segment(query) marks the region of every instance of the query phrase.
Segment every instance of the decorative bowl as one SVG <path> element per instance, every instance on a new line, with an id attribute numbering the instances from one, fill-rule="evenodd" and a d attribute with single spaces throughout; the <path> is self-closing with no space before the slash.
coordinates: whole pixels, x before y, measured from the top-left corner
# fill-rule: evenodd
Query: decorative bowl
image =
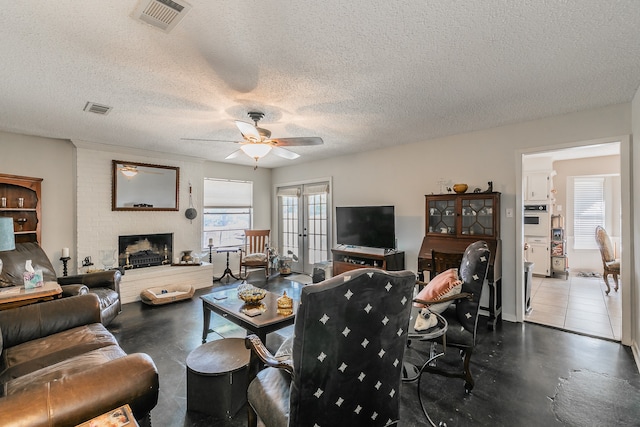
<path id="1" fill-rule="evenodd" d="M 238 297 L 242 300 L 247 304 L 259 304 L 261 300 L 265 298 L 267 291 L 263 289 L 252 286 L 253 285 L 239 285 L 237 292 Z"/>
<path id="2" fill-rule="evenodd" d="M 468 188 L 468 185 L 466 184 L 454 184 L 453 187 L 452 187 L 455 192 L 459 194 L 462 194 L 466 192 Z"/>

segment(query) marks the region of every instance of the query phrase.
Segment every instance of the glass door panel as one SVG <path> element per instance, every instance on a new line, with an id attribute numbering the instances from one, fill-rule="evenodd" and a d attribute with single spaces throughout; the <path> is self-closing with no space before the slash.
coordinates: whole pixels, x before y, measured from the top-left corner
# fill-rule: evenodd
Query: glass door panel
<path id="1" fill-rule="evenodd" d="M 329 259 L 329 209 L 328 184 L 307 184 L 278 190 L 279 196 L 279 256 L 290 259 L 292 271 L 301 273 L 312 274 L 314 264 Z M 326 191 L 318 190 L 326 187 Z"/>
<path id="2" fill-rule="evenodd" d="M 437 200 L 429 201 L 429 227 L 428 232 L 431 233 L 452 234 L 456 234 L 456 228 L 455 199 L 448 199 L 446 200 Z"/>
<path id="3" fill-rule="evenodd" d="M 494 231 L 493 228 L 493 200 L 489 198 L 487 199 L 462 199 L 462 220 L 461 233 L 464 235 L 492 235 Z"/>

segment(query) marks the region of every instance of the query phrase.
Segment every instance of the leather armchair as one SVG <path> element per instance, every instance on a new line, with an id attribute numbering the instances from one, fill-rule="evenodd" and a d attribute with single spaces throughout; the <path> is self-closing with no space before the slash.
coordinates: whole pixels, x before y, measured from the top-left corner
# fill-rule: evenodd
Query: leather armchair
<path id="1" fill-rule="evenodd" d="M 347 272 L 319 283 L 303 287 L 296 317 L 293 336 L 285 341 L 276 355 L 272 355 L 254 334 L 245 339 L 248 348 L 252 348 L 250 381 L 261 362 L 270 367 L 259 371 L 248 387 L 247 398 L 249 405 L 249 426 L 256 426 L 258 416 L 266 427 L 277 427 L 311 425 L 333 426 L 340 425 L 376 427 L 398 423 L 402 363 L 406 342 L 415 276 L 411 271 L 389 272 L 377 269 L 365 268 Z"/>
<path id="2" fill-rule="evenodd" d="M 101 313 L 101 321 L 106 327 L 121 311 L 121 304 L 119 284 L 122 276 L 120 270 L 109 270 L 98 272 L 71 276 L 59 277 L 56 279 L 63 289 L 72 289 L 79 288 L 80 294 L 89 293 L 93 293 L 99 296 Z"/>
<path id="3" fill-rule="evenodd" d="M 18 286 L 23 285 L 23 274 L 26 260 L 31 259 L 35 269 L 43 270 L 43 280 L 58 282 L 63 290 L 63 297 L 93 293 L 97 295 L 100 301 L 101 321 L 106 327 L 121 311 L 121 302 L 119 285 L 122 277 L 120 270 L 113 270 L 58 278 L 52 264 L 46 254 L 38 244 L 33 242 L 26 243 L 16 243 L 16 250 L 0 252 L 0 257 L 4 264 L 3 270 L 0 276 L 0 286 Z"/>

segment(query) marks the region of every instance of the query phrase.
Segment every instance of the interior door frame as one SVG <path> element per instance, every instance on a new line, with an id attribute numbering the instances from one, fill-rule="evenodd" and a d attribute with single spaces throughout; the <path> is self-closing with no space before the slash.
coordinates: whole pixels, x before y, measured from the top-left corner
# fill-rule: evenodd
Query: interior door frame
<path id="1" fill-rule="evenodd" d="M 632 225 L 632 206 L 631 193 L 632 185 L 631 180 L 632 162 L 631 139 L 630 135 L 624 135 L 592 140 L 575 141 L 571 143 L 518 150 L 515 155 L 517 184 L 516 188 L 516 248 L 523 248 L 524 242 L 523 211 L 524 204 L 523 185 L 523 168 L 522 164 L 524 155 L 594 145 L 616 142 L 620 142 L 620 162 L 621 208 L 621 236 L 630 236 L 620 243 L 625 250 L 621 250 L 621 264 L 624 266 L 621 271 L 620 285 L 622 294 L 622 324 L 621 343 L 628 346 L 632 345 L 631 329 L 632 325 L 632 299 L 633 291 L 631 287 L 634 270 L 633 262 L 634 256 Z M 523 250 L 516 250 L 516 322 L 524 323 L 525 305 Z"/>

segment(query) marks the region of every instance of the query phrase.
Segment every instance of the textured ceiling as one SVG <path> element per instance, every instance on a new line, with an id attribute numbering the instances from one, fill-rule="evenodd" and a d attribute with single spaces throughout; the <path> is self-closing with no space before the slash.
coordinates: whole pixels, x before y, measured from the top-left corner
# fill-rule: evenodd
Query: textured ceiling
<path id="1" fill-rule="evenodd" d="M 239 146 L 229 142 L 181 141 L 181 137 L 239 141 L 240 135 L 232 120 L 248 120 L 246 112 L 258 109 L 266 114 L 260 126 L 270 129 L 274 137 L 318 136 L 324 138 L 324 146 L 291 148 L 302 157 L 292 161 L 270 155 L 259 161 L 262 167 L 274 167 L 465 132 L 630 101 L 640 83 L 640 0 L 524 1 L 460 1 L 300 0 L 293 2 L 273 0 L 188 0 L 192 8 L 169 34 L 133 18 L 136 2 L 120 0 L 1 1 L 0 50 L 1 65 L 0 130 L 95 143 L 127 146 L 221 161 Z M 82 111 L 88 100 L 113 107 L 106 117 Z M 242 155 L 230 162 L 250 165 L 254 161 Z"/>

